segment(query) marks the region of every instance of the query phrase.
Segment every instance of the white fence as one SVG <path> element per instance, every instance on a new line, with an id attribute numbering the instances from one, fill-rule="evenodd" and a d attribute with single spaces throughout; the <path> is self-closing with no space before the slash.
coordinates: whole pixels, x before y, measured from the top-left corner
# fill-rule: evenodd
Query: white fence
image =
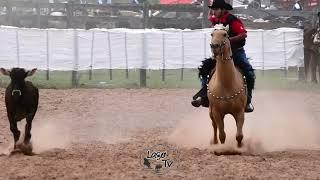
<path id="1" fill-rule="evenodd" d="M 6 68 L 19 67 L 23 67 L 28 69 L 36 67 L 42 70 L 75 70 L 98 69 L 164 69 L 197 68 L 202 60 L 211 55 L 209 43 L 211 29 L 189 30 L 165 29 L 166 30 L 150 29 L 141 30 L 127 29 L 109 29 L 79 30 L 67 29 L 63 30 L 53 29 L 30 29 L 7 27 L 2 26 L 0 29 L 0 66 Z M 248 30 L 248 36 L 245 48 L 250 61 L 255 69 L 282 69 L 291 66 L 302 66 L 303 58 L 303 33 L 301 29 L 282 28 L 273 30 Z"/>

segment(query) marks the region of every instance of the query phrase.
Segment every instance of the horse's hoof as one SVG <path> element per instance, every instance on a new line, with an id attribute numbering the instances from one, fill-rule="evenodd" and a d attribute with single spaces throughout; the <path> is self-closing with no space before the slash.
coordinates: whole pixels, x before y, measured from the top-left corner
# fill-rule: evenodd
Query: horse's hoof
<path id="1" fill-rule="evenodd" d="M 238 151 L 232 150 L 222 150 L 220 151 L 216 150 L 215 152 L 214 150 L 214 154 L 217 156 L 226 155 L 241 155 L 242 153 Z"/>
<path id="2" fill-rule="evenodd" d="M 219 143 L 218 142 L 216 139 L 216 141 L 213 139 L 210 140 L 210 145 L 214 145 Z"/>
<path id="3" fill-rule="evenodd" d="M 11 154 L 23 153 L 25 155 L 29 155 L 31 156 L 35 154 L 31 151 L 33 151 L 33 147 L 31 143 L 20 143 L 22 144 L 17 144 L 15 149 L 13 150 Z"/>
<path id="4" fill-rule="evenodd" d="M 33 147 L 31 143 L 22 143 L 20 147 L 21 150 L 23 154 L 28 155 L 33 155 L 33 151 L 32 153 Z"/>
<path id="5" fill-rule="evenodd" d="M 21 153 L 21 150 L 17 148 L 16 148 L 12 150 L 9 155 L 13 155 Z"/>

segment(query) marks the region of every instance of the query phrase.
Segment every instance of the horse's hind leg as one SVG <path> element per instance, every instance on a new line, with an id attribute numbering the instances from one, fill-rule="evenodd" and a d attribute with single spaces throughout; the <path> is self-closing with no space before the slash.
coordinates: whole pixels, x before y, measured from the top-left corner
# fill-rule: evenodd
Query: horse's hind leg
<path id="1" fill-rule="evenodd" d="M 310 62 L 311 57 L 310 53 L 305 47 L 304 50 L 304 55 L 305 55 L 304 59 L 304 63 L 305 77 L 306 82 L 308 79 L 309 70 L 310 64 L 311 60 Z"/>
<path id="2" fill-rule="evenodd" d="M 214 135 L 213 140 L 212 138 L 210 142 L 211 146 L 213 144 L 218 144 L 217 133 L 217 125 L 213 116 L 212 111 L 211 113 L 211 110 L 209 114 L 212 121 L 212 125 L 214 130 Z"/>
<path id="3" fill-rule="evenodd" d="M 317 59 L 317 55 L 314 53 L 312 53 L 311 58 L 311 64 L 310 62 L 311 70 L 311 82 L 316 83 L 317 83 L 316 73 L 317 69 L 317 63 L 318 65 Z"/>
<path id="4" fill-rule="evenodd" d="M 236 123 L 237 128 L 236 139 L 238 143 L 238 147 L 241 147 L 242 145 L 243 134 L 242 130 L 244 122 L 244 113 L 240 113 L 238 114 L 235 116 L 234 116 Z"/>
<path id="5" fill-rule="evenodd" d="M 318 76 L 319 79 L 319 83 L 320 81 L 320 54 L 317 54 L 316 59 L 317 67 L 319 78 Z M 317 79 L 317 78 L 316 77 L 316 79 Z"/>
<path id="6" fill-rule="evenodd" d="M 319 80 L 320 83 L 320 62 L 318 62 L 317 68 L 318 66 L 318 70 L 319 78 L 318 76 Z"/>

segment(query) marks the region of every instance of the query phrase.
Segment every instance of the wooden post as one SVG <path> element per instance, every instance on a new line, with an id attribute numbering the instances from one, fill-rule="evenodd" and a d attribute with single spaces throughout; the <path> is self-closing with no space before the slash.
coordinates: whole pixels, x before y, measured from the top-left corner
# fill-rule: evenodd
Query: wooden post
<path id="1" fill-rule="evenodd" d="M 73 14 L 73 3 L 72 1 L 68 1 L 70 2 L 66 3 L 67 19 L 67 28 L 73 28 L 73 24 L 72 20 Z"/>
<path id="2" fill-rule="evenodd" d="M 109 77 L 111 81 L 112 79 L 112 50 L 111 45 L 110 32 L 109 31 L 107 32 L 108 38 L 107 36 L 108 42 L 108 47 L 109 49 L 108 48 L 109 56 Z"/>
<path id="3" fill-rule="evenodd" d="M 144 32 L 142 35 L 142 53 L 141 51 L 142 55 L 142 66 L 140 70 L 140 87 L 146 87 L 146 73 L 147 63 L 145 48 L 146 50 L 146 35 Z"/>
<path id="4" fill-rule="evenodd" d="M 17 66 L 20 67 L 20 49 L 19 34 L 19 29 L 16 29 L 16 47 L 17 61 Z"/>
<path id="5" fill-rule="evenodd" d="M 77 87 L 78 83 L 78 64 L 79 60 L 78 43 L 78 34 L 77 30 L 74 30 L 74 47 L 73 45 L 74 51 L 74 67 L 72 73 L 72 87 Z"/>
<path id="6" fill-rule="evenodd" d="M 125 31 L 124 42 L 125 40 L 124 46 L 125 44 L 125 52 L 126 66 L 126 78 L 129 79 L 129 71 L 128 60 L 128 56 L 127 41 L 127 34 Z"/>
<path id="7" fill-rule="evenodd" d="M 262 31 L 262 36 L 261 34 L 262 40 L 261 38 L 262 42 L 261 40 L 262 44 L 262 75 L 264 78 L 265 68 L 265 54 L 264 50 L 265 52 L 264 41 L 264 31 Z"/>
<path id="8" fill-rule="evenodd" d="M 148 28 L 149 24 L 149 5 L 147 1 L 145 1 L 143 7 L 143 26 L 144 30 L 146 28 Z"/>
<path id="9" fill-rule="evenodd" d="M 285 65 L 284 69 L 285 67 L 284 72 L 284 76 L 287 77 L 288 70 L 287 65 L 288 67 L 287 63 L 287 59 L 286 52 L 287 51 L 286 44 L 286 34 L 287 33 L 283 32 L 283 36 L 284 48 L 284 67 Z"/>
<path id="10" fill-rule="evenodd" d="M 7 1 L 6 4 L 6 15 L 7 25 L 9 26 L 13 26 L 13 21 L 12 23 L 13 19 L 12 12 L 12 7 L 9 1 Z"/>
<path id="11" fill-rule="evenodd" d="M 143 28 L 145 29 L 149 27 L 149 5 L 147 1 L 144 2 L 143 15 Z M 140 87 L 146 87 L 146 66 L 145 68 L 146 61 L 145 63 L 146 59 L 144 53 L 144 51 L 143 53 L 143 60 L 144 68 L 143 66 L 140 70 Z M 145 40 L 144 38 L 143 41 L 143 49 L 142 51 L 146 50 L 144 49 L 145 47 Z M 145 36 L 143 37 L 145 38 Z"/>
<path id="12" fill-rule="evenodd" d="M 162 72 L 162 81 L 165 81 L 165 70 L 166 66 L 165 59 L 165 35 L 166 34 L 162 33 L 162 52 L 163 50 L 162 55 L 162 61 L 163 65 Z"/>
<path id="13" fill-rule="evenodd" d="M 94 56 L 93 51 L 94 51 L 94 47 L 95 35 L 94 31 L 92 31 L 92 35 L 91 48 L 91 60 L 89 74 L 89 80 L 92 80 L 92 76 L 93 68 L 94 58 L 93 60 Z"/>
<path id="14" fill-rule="evenodd" d="M 181 76 L 180 80 L 183 81 L 184 77 L 184 70 L 185 56 L 184 58 L 185 54 L 184 41 L 184 35 L 182 30 L 181 34 L 181 38 L 182 46 L 181 44 L 182 58 L 182 63 L 181 72 Z"/>
<path id="15" fill-rule="evenodd" d="M 206 28 L 208 27 L 208 23 L 207 16 L 209 11 L 208 4 L 209 6 L 209 2 L 208 1 L 210 0 L 203 0 L 203 13 L 202 24 L 202 28 Z"/>
<path id="16" fill-rule="evenodd" d="M 40 4 L 38 0 L 36 4 L 37 18 L 37 28 L 39 28 L 40 30 L 41 26 L 41 17 L 40 19 L 41 15 L 40 10 Z"/>
<path id="17" fill-rule="evenodd" d="M 49 65 L 50 61 L 50 47 L 49 34 L 49 30 L 46 30 L 46 44 L 47 58 L 47 67 L 46 76 L 46 80 L 49 80 L 49 75 L 50 63 Z"/>

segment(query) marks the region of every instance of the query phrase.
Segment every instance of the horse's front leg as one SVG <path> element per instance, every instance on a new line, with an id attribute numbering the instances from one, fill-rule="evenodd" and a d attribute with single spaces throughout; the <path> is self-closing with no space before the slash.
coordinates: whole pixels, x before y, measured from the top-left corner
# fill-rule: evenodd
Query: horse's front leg
<path id="1" fill-rule="evenodd" d="M 235 115 L 234 116 L 236 123 L 237 128 L 236 139 L 238 143 L 238 147 L 242 147 L 243 132 L 242 132 L 244 121 L 244 112 L 240 112 L 242 113 L 237 113 L 239 114 Z"/>
<path id="2" fill-rule="evenodd" d="M 218 114 L 220 113 L 215 113 L 214 116 L 214 118 L 219 130 L 219 135 L 220 143 L 223 144 L 225 143 L 226 135 L 225 131 L 224 130 L 224 115 Z"/>
<path id="3" fill-rule="evenodd" d="M 209 114 L 212 121 L 213 131 L 214 129 L 214 135 L 210 142 L 211 145 L 216 144 L 218 144 L 217 133 L 217 125 L 214 118 L 212 111 L 210 110 Z"/>

